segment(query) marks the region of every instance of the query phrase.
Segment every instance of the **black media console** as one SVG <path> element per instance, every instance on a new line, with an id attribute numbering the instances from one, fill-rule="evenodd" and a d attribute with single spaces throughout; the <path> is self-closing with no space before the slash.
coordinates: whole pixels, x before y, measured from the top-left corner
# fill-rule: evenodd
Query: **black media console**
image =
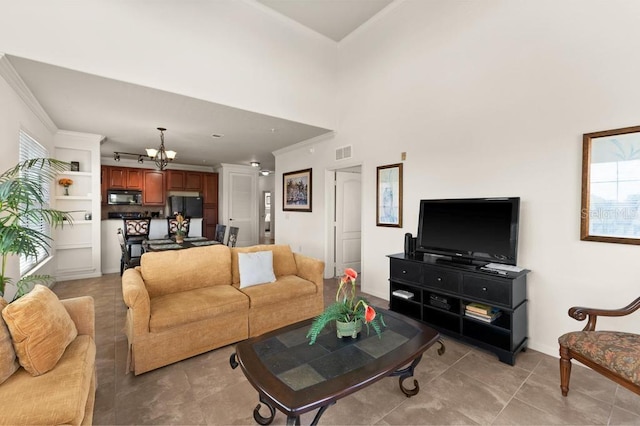
<path id="1" fill-rule="evenodd" d="M 526 284 L 526 275 L 529 270 L 499 274 L 452 265 L 436 263 L 437 256 L 426 255 L 417 257 L 403 254 L 388 255 L 390 259 L 390 309 L 423 322 L 446 334 L 495 353 L 502 362 L 514 365 L 516 354 L 526 349 L 528 332 Z M 467 306 L 472 303 L 487 305 L 499 311 L 499 315 L 493 321 L 476 319 L 466 314 Z"/>

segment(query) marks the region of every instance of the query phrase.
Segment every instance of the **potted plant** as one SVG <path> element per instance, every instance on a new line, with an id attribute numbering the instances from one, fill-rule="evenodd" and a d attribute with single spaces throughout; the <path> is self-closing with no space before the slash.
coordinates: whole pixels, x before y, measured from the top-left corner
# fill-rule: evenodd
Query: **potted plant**
<path id="1" fill-rule="evenodd" d="M 39 283 L 46 284 L 54 279 L 47 275 L 31 275 L 15 280 L 6 275 L 7 259 L 13 255 L 32 257 L 37 257 L 39 249 L 49 249 L 51 237 L 30 226 L 44 222 L 56 227 L 63 224 L 63 220 L 72 221 L 71 216 L 65 212 L 49 208 L 45 204 L 45 195 L 57 173 L 68 170 L 69 164 L 58 160 L 47 158 L 39 158 L 22 162 L 0 174 L 0 254 L 1 258 L 0 275 L 0 296 L 4 296 L 6 285 L 13 284 L 18 288 L 14 298 L 18 298 L 27 293 L 34 284 Z"/>
<path id="2" fill-rule="evenodd" d="M 366 326 L 369 332 L 369 325 L 375 330 L 379 337 L 381 336 L 381 326 L 386 326 L 383 318 L 381 314 L 377 314 L 375 310 L 363 296 L 356 296 L 356 284 L 357 272 L 351 268 L 347 268 L 344 275 L 341 279 L 336 295 L 336 301 L 325 309 L 320 315 L 315 318 L 309 331 L 306 337 L 310 338 L 310 344 L 314 344 L 318 336 L 325 326 L 331 322 L 336 321 L 337 335 L 340 339 L 345 336 L 357 337 L 357 335 L 361 330 L 363 322 Z"/>

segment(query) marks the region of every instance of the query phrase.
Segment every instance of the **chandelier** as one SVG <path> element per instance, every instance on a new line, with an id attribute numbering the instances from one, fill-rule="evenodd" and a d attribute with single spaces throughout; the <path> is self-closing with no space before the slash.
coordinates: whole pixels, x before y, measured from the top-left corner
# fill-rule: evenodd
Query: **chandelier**
<path id="1" fill-rule="evenodd" d="M 177 152 L 175 151 L 165 149 L 164 140 L 164 133 L 167 129 L 160 127 L 156 128 L 160 131 L 160 137 L 161 143 L 159 149 L 150 148 L 146 148 L 147 156 L 151 158 L 155 163 L 160 170 L 164 170 L 168 163 L 172 161 L 176 156 Z"/>

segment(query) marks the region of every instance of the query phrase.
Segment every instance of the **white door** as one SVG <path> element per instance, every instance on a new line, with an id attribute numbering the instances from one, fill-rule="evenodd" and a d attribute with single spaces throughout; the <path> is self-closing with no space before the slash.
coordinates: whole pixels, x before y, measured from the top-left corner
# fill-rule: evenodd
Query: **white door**
<path id="1" fill-rule="evenodd" d="M 345 268 L 354 268 L 359 274 L 361 271 L 361 174 L 357 173 L 336 171 L 336 201 L 335 224 L 335 257 L 336 269 L 335 273 L 337 276 L 342 275 Z"/>
<path id="2" fill-rule="evenodd" d="M 258 216 L 256 190 L 256 176 L 246 173 L 230 171 L 229 176 L 229 187 L 230 191 L 229 204 L 229 226 L 239 227 L 238 236 L 236 246 L 241 247 L 258 244 L 258 233 L 257 228 Z"/>

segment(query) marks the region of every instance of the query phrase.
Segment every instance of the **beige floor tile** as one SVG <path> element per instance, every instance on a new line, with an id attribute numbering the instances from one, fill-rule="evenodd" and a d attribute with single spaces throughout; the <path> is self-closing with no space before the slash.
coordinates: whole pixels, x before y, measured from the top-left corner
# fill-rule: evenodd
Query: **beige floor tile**
<path id="1" fill-rule="evenodd" d="M 640 397 L 590 370 L 576 364 L 573 369 L 570 394 L 566 399 L 560 395 L 558 359 L 530 350 L 519 354 L 513 367 L 499 362 L 495 354 L 480 350 L 444 335 L 446 351 L 442 357 L 437 354 L 437 344 L 427 351 L 414 373 L 421 391 L 412 398 L 405 397 L 398 388 L 398 378 L 386 378 L 337 402 L 326 411 L 320 420 L 320 425 L 371 424 L 386 425 L 403 424 L 607 424 L 640 424 Z M 111 425 L 116 424 L 224 424 L 255 425 L 252 412 L 258 403 L 258 392 L 249 384 L 240 369 L 232 370 L 228 364 L 235 347 L 231 345 L 137 376 L 126 374 L 127 341 L 123 331 L 127 309 L 122 300 L 119 274 L 110 274 L 98 279 L 78 280 L 57 283 L 53 290 L 62 298 L 90 295 L 95 299 L 98 385 L 93 424 Z M 337 286 L 337 280 L 325 280 L 325 301 L 332 304 Z M 286 425 L 286 417 L 278 411 L 273 425 Z M 315 412 L 302 415 L 302 424 L 310 424 Z M 387 307 L 386 301 L 373 297 L 368 298 L 378 306 Z M 404 383 L 408 388 L 413 383 L 410 378 Z M 261 411 L 265 416 L 267 411 L 264 406 Z"/>

